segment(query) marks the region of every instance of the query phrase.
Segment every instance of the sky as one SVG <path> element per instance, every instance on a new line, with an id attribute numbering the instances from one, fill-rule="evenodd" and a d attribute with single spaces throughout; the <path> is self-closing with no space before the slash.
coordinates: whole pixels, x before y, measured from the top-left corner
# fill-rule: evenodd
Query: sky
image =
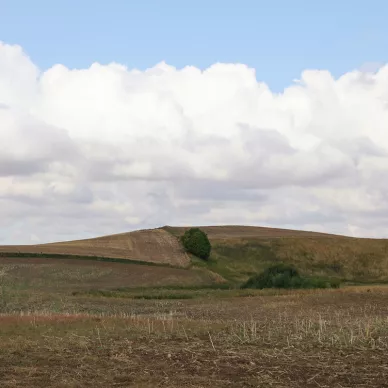
<path id="1" fill-rule="evenodd" d="M 313 230 L 368 237 L 388 237 L 388 65 L 388 3 L 381 1 L 314 2 L 302 0 L 184 2 L 180 1 L 54 1 L 0 0 L 0 244 L 45 242 L 89 237 L 163 225 L 197 225 L 244 224 Z"/>

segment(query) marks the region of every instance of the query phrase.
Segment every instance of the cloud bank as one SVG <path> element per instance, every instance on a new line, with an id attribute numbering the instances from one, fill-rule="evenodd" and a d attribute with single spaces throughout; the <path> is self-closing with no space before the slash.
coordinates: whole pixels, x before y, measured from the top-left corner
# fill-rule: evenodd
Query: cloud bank
<path id="1" fill-rule="evenodd" d="M 254 70 L 242 64 L 215 64 L 204 70 L 193 67 L 177 69 L 162 62 L 142 72 L 116 63 L 105 65 L 95 63 L 86 69 L 69 69 L 62 65 L 56 65 L 44 72 L 40 71 L 21 47 L 0 43 L 0 243 L 32 243 L 86 237 L 166 224 L 246 224 L 295 228 L 373 237 L 388 237 L 388 64 L 372 72 L 364 69 L 352 71 L 336 79 L 326 70 L 307 70 L 291 85 L 279 94 L 273 93 Z"/>

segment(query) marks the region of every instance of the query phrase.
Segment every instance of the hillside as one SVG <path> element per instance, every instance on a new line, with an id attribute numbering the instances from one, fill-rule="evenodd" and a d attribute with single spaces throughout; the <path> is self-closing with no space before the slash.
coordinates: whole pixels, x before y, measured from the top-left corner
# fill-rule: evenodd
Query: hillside
<path id="1" fill-rule="evenodd" d="M 133 260 L 161 265 L 193 269 L 201 269 L 207 273 L 216 273 L 235 285 L 243 281 L 253 274 L 276 262 L 282 261 L 296 265 L 301 271 L 307 274 L 323 275 L 340 278 L 348 281 L 383 282 L 388 281 L 388 240 L 354 238 L 314 232 L 247 226 L 209 226 L 201 227 L 208 235 L 213 247 L 211 259 L 207 262 L 188 256 L 184 251 L 178 238 L 188 228 L 166 226 L 159 229 L 143 230 L 83 240 L 37 245 L 9 246 L 0 246 L 0 255 L 6 256 L 5 252 L 18 252 L 34 254 L 92 256 Z M 143 271 L 147 271 L 147 266 L 143 266 Z"/>
<path id="2" fill-rule="evenodd" d="M 187 227 L 173 227 L 165 226 L 165 227 L 104 236 L 95 238 L 35 245 L 16 245 L 0 246 L 0 252 L 12 252 L 54 254 L 85 256 L 93 256 L 133 260 L 149 262 L 160 264 L 166 264 L 177 267 L 187 267 L 190 263 L 190 259 L 183 249 L 177 238 L 183 234 Z M 229 241 L 233 244 L 250 239 L 278 238 L 333 237 L 333 235 L 311 232 L 260 227 L 242 226 L 208 226 L 200 228 L 207 233 L 213 244 L 219 242 L 225 243 Z"/>
<path id="3" fill-rule="evenodd" d="M 171 234 L 162 229 L 155 229 L 151 230 L 142 230 L 126 233 L 112 235 L 89 239 L 36 245 L 4 246 L 0 246 L 0 252 L 11 252 L 34 253 L 75 255 L 84 256 L 93 256 L 135 260 L 162 264 L 166 264 L 177 267 L 187 267 L 190 262 L 188 257 L 179 243 Z"/>
<path id="4" fill-rule="evenodd" d="M 284 262 L 292 264 L 306 274 L 336 277 L 346 281 L 369 282 L 388 282 L 388 239 L 365 239 L 313 232 L 260 227 L 240 226 L 207 226 L 201 227 L 208 235 L 213 247 L 211 260 L 207 263 L 194 259 L 195 266 L 204 266 L 219 274 L 232 283 L 239 283 L 244 281 L 250 276 L 277 262 Z M 167 226 L 163 228 L 176 236 L 182 235 L 187 228 Z"/>

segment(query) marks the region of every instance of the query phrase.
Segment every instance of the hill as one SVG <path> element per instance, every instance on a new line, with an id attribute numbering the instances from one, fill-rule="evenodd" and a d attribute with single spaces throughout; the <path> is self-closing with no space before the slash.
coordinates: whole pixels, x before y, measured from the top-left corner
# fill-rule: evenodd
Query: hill
<path id="1" fill-rule="evenodd" d="M 29 254 L 60 255 L 94 256 L 141 262 L 151 264 L 196 270 L 200 269 L 208 274 L 218 274 L 218 281 L 223 278 L 233 284 L 241 283 L 250 276 L 277 262 L 293 263 L 301 272 L 311 275 L 321 275 L 335 277 L 352 282 L 388 282 L 388 240 L 354 238 L 322 233 L 250 226 L 207 226 L 201 227 L 208 235 L 213 247 L 210 260 L 206 262 L 186 255 L 178 239 L 188 227 L 176 227 L 166 226 L 161 228 L 131 232 L 90 239 L 37 245 L 9 246 L 0 246 L 0 256 L 6 256 L 12 253 L 20 252 L 25 256 Z M 147 266 L 143 266 L 143 271 L 147 271 Z"/>

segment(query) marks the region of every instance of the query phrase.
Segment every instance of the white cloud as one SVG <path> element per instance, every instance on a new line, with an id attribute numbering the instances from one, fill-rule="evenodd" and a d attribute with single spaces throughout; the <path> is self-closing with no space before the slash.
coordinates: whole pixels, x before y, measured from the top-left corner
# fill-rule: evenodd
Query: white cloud
<path id="1" fill-rule="evenodd" d="M 115 63 L 107 65 L 93 64 L 89 69 L 73 70 L 58 64 L 42 73 L 20 47 L 0 43 L 0 203 L 2 211 L 0 238 L 4 242 L 46 241 L 68 238 L 77 238 L 163 224 L 214 224 L 231 223 L 281 226 L 358 235 L 387 236 L 388 208 L 386 174 L 388 170 L 388 64 L 377 69 L 350 72 L 335 80 L 328 71 L 305 70 L 299 80 L 279 94 L 272 93 L 265 83 L 257 82 L 255 71 L 242 64 L 215 64 L 203 71 L 191 66 L 179 70 L 162 62 L 145 71 L 132 70 Z"/>

